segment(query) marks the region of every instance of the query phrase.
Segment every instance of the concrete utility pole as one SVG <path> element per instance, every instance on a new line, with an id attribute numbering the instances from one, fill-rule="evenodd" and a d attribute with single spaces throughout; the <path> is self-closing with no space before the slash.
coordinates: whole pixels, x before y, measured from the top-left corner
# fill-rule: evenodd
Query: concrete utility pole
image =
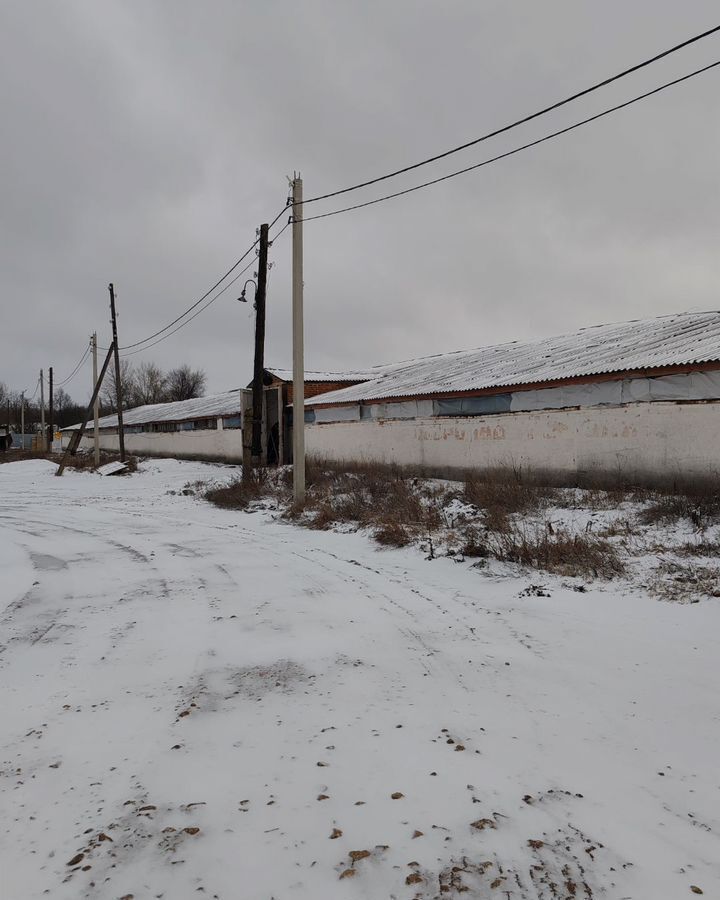
<path id="1" fill-rule="evenodd" d="M 49 367 L 49 444 L 48 449 L 52 452 L 52 445 L 54 437 L 54 425 L 53 421 L 54 415 L 53 379 L 53 367 Z"/>
<path id="2" fill-rule="evenodd" d="M 94 460 L 96 469 L 100 465 L 99 430 L 99 394 L 97 394 L 93 405 L 94 425 Z M 93 390 L 97 384 L 97 335 L 95 331 L 91 337 Z"/>
<path id="3" fill-rule="evenodd" d="M 302 210 L 303 184 L 300 175 L 295 173 L 292 187 L 293 201 L 292 257 L 293 269 L 292 277 L 293 337 L 293 475 L 294 501 L 298 504 L 304 503 L 305 495 L 304 385 L 304 335 L 303 312 L 303 251 Z"/>
<path id="4" fill-rule="evenodd" d="M 40 371 L 40 393 L 41 423 L 41 452 L 46 452 L 45 413 L 44 390 L 44 376 L 42 368 Z"/>
<path id="5" fill-rule="evenodd" d="M 265 321 L 267 278 L 268 240 L 268 223 L 260 226 L 258 282 L 255 297 L 256 319 L 255 332 L 254 373 L 252 395 L 253 410 L 251 454 L 253 466 L 260 466 L 262 453 L 264 349 L 265 337 Z"/>
<path id="6" fill-rule="evenodd" d="M 115 346 L 113 341 L 108 351 L 97 381 L 89 404 L 81 426 L 79 429 L 74 430 L 67 447 L 55 474 L 57 476 L 62 476 L 69 457 L 75 455 L 84 435 L 87 425 L 92 415 L 95 402 L 100 392 L 101 386 L 111 359 L 114 356 Z"/>
<path id="7" fill-rule="evenodd" d="M 112 327 L 115 363 L 116 398 L 117 408 L 120 461 L 125 462 L 125 452 L 123 414 L 122 406 L 123 402 L 120 368 L 120 362 L 117 332 L 115 302 L 114 286 L 111 282 L 109 285 Z"/>

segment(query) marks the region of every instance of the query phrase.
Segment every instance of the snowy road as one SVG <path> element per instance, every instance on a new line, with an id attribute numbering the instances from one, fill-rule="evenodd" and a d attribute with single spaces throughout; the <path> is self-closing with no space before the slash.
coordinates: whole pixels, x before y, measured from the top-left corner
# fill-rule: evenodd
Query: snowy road
<path id="1" fill-rule="evenodd" d="M 362 535 L 312 532 L 253 515 L 218 510 L 181 490 L 187 482 L 231 475 L 231 470 L 194 463 L 154 461 L 129 478 L 107 478 L 69 471 L 59 480 L 45 460 L 0 465 L 0 682 L 2 686 L 0 896 L 5 900 L 101 898 L 263 900 L 368 898 L 623 898 L 661 900 L 720 893 L 720 602 L 673 606 L 603 585 L 579 593 L 555 578 L 487 574 L 449 559 L 426 561 L 417 550 L 380 551 Z M 549 597 L 521 595 L 531 582 L 545 584 Z"/>

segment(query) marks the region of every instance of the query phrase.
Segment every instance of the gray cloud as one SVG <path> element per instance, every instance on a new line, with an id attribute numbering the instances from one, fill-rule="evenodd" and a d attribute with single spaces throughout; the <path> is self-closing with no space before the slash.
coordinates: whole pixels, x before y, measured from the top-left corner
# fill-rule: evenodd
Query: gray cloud
<path id="1" fill-rule="evenodd" d="M 149 2 L 9 0 L 0 7 L 0 89 L 2 188 L 0 211 L 0 380 L 31 389 L 40 366 L 69 374 L 92 330 L 108 341 L 107 282 L 117 284 L 122 344 L 130 343 L 160 328 L 203 292 L 252 241 L 257 225 L 274 217 L 287 197 L 286 175 L 300 167 L 308 196 L 375 175 L 452 146 L 549 102 L 715 23 L 716 6 L 708 1 L 579 4 L 574 0 L 533 3 L 408 0 L 346 4 L 322 0 L 251 2 Z M 399 200 L 306 225 L 306 354 L 308 367 L 344 368 L 512 339 L 527 339 L 600 322 L 715 306 L 720 267 L 715 245 L 720 217 L 714 191 L 720 134 L 716 112 L 719 72 L 712 72 L 628 110 L 509 160 Z M 244 383 L 251 376 L 252 320 L 233 288 L 178 335 L 131 359 L 152 358 L 165 367 L 185 360 L 207 370 L 212 391 Z M 401 188 L 493 155 L 720 57 L 720 38 L 712 38 L 603 92 L 505 136 L 386 185 Z M 271 249 L 267 362 L 290 363 L 290 230 Z M 68 388 L 80 399 L 88 393 L 87 369 Z M 384 192 L 380 185 L 348 199 L 369 199 Z"/>

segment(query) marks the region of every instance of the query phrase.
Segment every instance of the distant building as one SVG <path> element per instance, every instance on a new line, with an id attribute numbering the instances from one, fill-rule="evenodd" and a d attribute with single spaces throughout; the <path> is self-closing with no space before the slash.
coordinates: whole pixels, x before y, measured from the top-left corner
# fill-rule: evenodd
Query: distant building
<path id="1" fill-rule="evenodd" d="M 184 401 L 146 405 L 122 411 L 126 448 L 129 453 L 150 456 L 162 456 L 240 462 L 242 458 L 242 423 L 246 409 L 252 405 L 250 387 Z M 292 373 L 281 369 L 265 369 L 264 376 L 265 429 L 263 444 L 265 452 L 272 463 L 291 461 L 291 435 Z M 367 373 L 338 373 L 306 372 L 306 396 L 311 397 L 324 392 L 357 384 L 362 377 L 369 377 Z M 116 413 L 99 418 L 100 449 L 115 451 L 119 450 L 118 419 Z M 92 420 L 81 443 L 82 450 L 92 447 Z M 80 422 L 63 430 L 63 446 L 67 446 L 71 433 L 80 427 Z"/>

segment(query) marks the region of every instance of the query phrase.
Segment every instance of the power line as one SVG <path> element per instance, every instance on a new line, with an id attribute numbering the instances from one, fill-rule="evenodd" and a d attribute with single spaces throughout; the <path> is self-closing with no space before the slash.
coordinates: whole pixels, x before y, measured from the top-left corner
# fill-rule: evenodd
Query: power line
<path id="1" fill-rule="evenodd" d="M 257 238 L 251 245 L 233 265 L 218 279 L 214 285 L 195 301 L 181 314 L 161 329 L 143 339 L 120 348 L 121 351 L 127 351 L 146 343 L 156 337 L 162 334 L 176 324 L 201 304 L 240 264 L 254 249 L 259 243 L 259 238 Z M 269 227 L 272 227 L 286 211 L 287 205 L 280 210 Z"/>
<path id="2" fill-rule="evenodd" d="M 248 249 L 213 286 L 181 314 L 161 329 L 143 339 L 121 348 L 120 349 L 125 351 L 140 345 L 146 343 L 169 329 L 183 318 L 205 300 L 237 267 L 252 251 L 259 242 L 257 239 Z"/>
<path id="3" fill-rule="evenodd" d="M 720 60 L 717 61 L 633 98 L 573 124 L 496 156 L 421 184 L 368 201 L 325 213 L 303 218 L 304 222 L 324 218 L 359 209 L 382 202 L 417 191 L 491 164 L 558 137 L 611 114 L 698 75 L 706 72 L 720 65 Z"/>
<path id="4" fill-rule="evenodd" d="M 85 350 L 80 360 L 71 373 L 68 377 L 58 383 L 56 386 L 58 388 L 62 387 L 68 383 L 75 375 L 79 370 L 88 357 L 90 353 L 90 346 L 88 345 Z"/>
<path id="5" fill-rule="evenodd" d="M 187 325 L 203 312 L 234 284 L 249 268 L 255 264 L 255 259 L 253 259 L 224 287 L 213 297 L 208 300 L 205 304 L 192 315 L 172 330 L 146 346 L 140 347 L 129 352 L 122 353 L 120 357 L 125 358 L 138 353 L 143 352 L 157 345 L 173 335 Z"/>
<path id="6" fill-rule="evenodd" d="M 440 160 L 520 126 L 604 87 L 628 75 L 638 71 L 686 47 L 720 31 L 720 24 L 692 37 L 647 59 L 574 94 L 513 122 L 458 146 L 423 160 L 375 178 L 335 191 L 304 200 L 303 205 L 327 199 L 375 184 Z"/>
<path id="7" fill-rule="evenodd" d="M 195 318 L 203 312 L 223 294 L 249 270 L 256 263 L 254 258 L 226 285 L 213 297 L 191 316 L 171 331 L 147 346 L 122 354 L 122 358 L 124 358 L 149 349 L 155 346 L 171 336 L 191 322 Z M 271 242 L 271 246 L 282 234 L 291 223 L 290 219 L 283 227 L 273 238 Z M 280 215 L 275 218 L 272 224 L 275 224 L 285 210 L 283 210 Z"/>
<path id="8" fill-rule="evenodd" d="M 128 353 L 121 354 L 123 359 L 128 356 L 132 356 L 136 353 L 141 353 L 145 350 L 155 347 L 187 325 L 209 307 L 241 278 L 251 266 L 255 265 L 255 260 L 253 259 L 242 269 L 241 269 L 233 279 L 227 283 L 223 289 L 217 292 L 205 305 L 200 307 L 195 313 L 171 331 L 154 341 L 146 347 L 141 347 L 136 350 L 132 350 Z M 289 221 L 275 236 L 271 244 L 277 240 L 290 223 Z"/>
<path id="9" fill-rule="evenodd" d="M 40 378 L 38 377 L 35 387 L 34 391 L 31 397 L 25 399 L 27 403 L 32 402 L 37 393 L 38 389 L 40 385 Z M 22 390 L 21 395 L 27 393 L 27 390 Z"/>

